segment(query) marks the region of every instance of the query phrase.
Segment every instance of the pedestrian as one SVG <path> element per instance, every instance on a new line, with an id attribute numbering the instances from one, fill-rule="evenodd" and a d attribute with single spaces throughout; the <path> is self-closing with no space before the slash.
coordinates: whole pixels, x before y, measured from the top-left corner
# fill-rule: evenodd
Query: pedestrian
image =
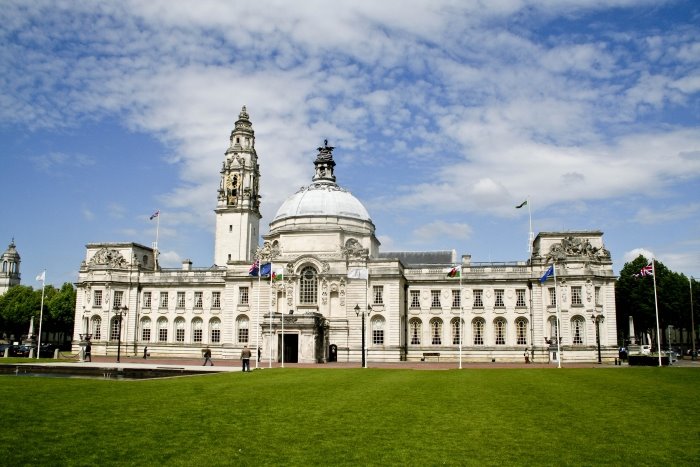
<path id="1" fill-rule="evenodd" d="M 86 361 L 92 362 L 91 361 L 91 344 L 88 342 L 85 348 L 84 359 Z"/>
<path id="2" fill-rule="evenodd" d="M 247 345 L 246 344 L 241 352 L 242 368 L 243 373 L 244 372 L 250 372 L 250 359 L 252 354 L 250 349 L 249 349 Z"/>
<path id="3" fill-rule="evenodd" d="M 530 362 L 530 357 L 528 351 L 528 349 L 526 348 L 523 355 L 524 355 L 524 359 L 526 364 L 529 364 Z"/>
<path id="4" fill-rule="evenodd" d="M 262 350 L 260 346 L 257 349 L 257 360 L 259 364 L 261 361 L 261 352 Z"/>
<path id="5" fill-rule="evenodd" d="M 145 346 L 143 352 L 143 359 L 147 359 L 148 355 L 149 355 L 148 352 L 148 348 L 149 347 Z"/>
<path id="6" fill-rule="evenodd" d="M 211 359 L 211 350 L 208 348 L 210 347 L 206 347 L 203 353 L 204 361 L 203 366 L 206 366 L 207 362 L 212 366 L 214 366 L 213 362 Z"/>

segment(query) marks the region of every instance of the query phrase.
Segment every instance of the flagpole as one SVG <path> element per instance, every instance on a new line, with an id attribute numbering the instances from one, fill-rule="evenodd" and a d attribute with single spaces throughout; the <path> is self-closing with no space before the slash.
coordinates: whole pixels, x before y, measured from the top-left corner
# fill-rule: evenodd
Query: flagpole
<path id="1" fill-rule="evenodd" d="M 281 367 L 284 368 L 284 313 L 285 315 L 284 310 L 286 307 L 286 299 L 281 313 Z M 270 271 L 270 281 L 272 278 L 272 268 Z M 286 287 L 285 289 L 285 298 L 286 296 Z"/>
<path id="2" fill-rule="evenodd" d="M 159 230 L 160 214 L 160 210 L 157 210 L 156 213 L 157 222 L 156 237 L 154 248 L 154 256 L 155 254 L 154 263 L 154 272 L 157 271 L 158 263 L 158 250 Z"/>
<path id="3" fill-rule="evenodd" d="M 45 288 L 45 276 L 46 270 L 44 270 L 41 275 L 42 287 L 42 292 L 41 303 L 40 314 L 39 333 L 38 340 L 37 355 L 37 359 L 40 359 L 41 340 L 42 331 L 43 313 L 44 296 Z"/>
<path id="4" fill-rule="evenodd" d="M 258 278 L 257 301 L 256 324 L 256 369 L 260 368 L 259 367 L 258 349 L 259 349 L 260 325 L 260 289 L 261 287 L 260 274 L 258 274 Z"/>
<path id="5" fill-rule="evenodd" d="M 652 258 L 652 272 L 654 287 L 655 308 L 656 314 L 656 329 L 657 341 L 658 363 L 658 367 L 662 366 L 661 355 L 661 349 L 660 344 L 661 338 L 659 324 L 658 300 L 657 297 L 656 276 L 655 269 L 655 259 Z M 669 354 L 669 360 L 671 358 Z"/>
<path id="6" fill-rule="evenodd" d="M 555 286 L 555 299 L 557 318 L 557 333 L 555 337 L 557 341 L 558 364 L 558 368 L 561 368 L 561 363 L 562 359 L 561 348 L 560 341 L 561 343 L 561 324 L 560 311 L 559 296 L 557 283 L 556 266 L 555 261 L 552 266 L 553 270 L 553 274 Z"/>
<path id="7" fill-rule="evenodd" d="M 689 278 L 690 301 L 691 319 L 691 337 L 692 341 L 691 346 L 692 351 L 691 356 L 691 360 L 696 360 L 695 335 L 694 313 L 693 309 L 693 305 L 692 284 L 693 278 L 691 275 Z"/>
<path id="8" fill-rule="evenodd" d="M 528 252 L 531 256 L 532 253 L 533 247 L 534 234 L 532 226 L 532 222 L 531 205 L 529 195 L 527 198 L 527 202 L 529 218 L 529 235 L 528 248 Z"/>
<path id="9" fill-rule="evenodd" d="M 462 369 L 462 361 L 463 339 L 463 335 L 464 331 L 463 326 L 463 312 L 462 293 L 461 295 L 462 289 L 462 267 L 460 263 L 459 268 L 459 282 L 460 314 L 459 329 L 460 333 L 459 342 L 459 369 Z"/>

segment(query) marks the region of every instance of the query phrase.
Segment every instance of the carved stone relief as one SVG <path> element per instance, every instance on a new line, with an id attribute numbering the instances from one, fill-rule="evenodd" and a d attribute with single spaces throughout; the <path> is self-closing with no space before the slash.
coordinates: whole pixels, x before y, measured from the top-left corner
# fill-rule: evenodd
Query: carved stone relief
<path id="1" fill-rule="evenodd" d="M 90 260 L 89 264 L 90 266 L 101 265 L 105 265 L 109 267 L 118 268 L 126 268 L 129 266 L 127 262 L 123 256 L 116 250 L 104 247 L 97 252 Z"/>
<path id="2" fill-rule="evenodd" d="M 610 260 L 610 252 L 603 247 L 593 247 L 588 239 L 573 236 L 569 236 L 562 239 L 561 242 L 551 245 L 548 253 L 546 257 L 547 262 L 558 260 L 563 260 L 569 257 L 582 257 L 594 260 Z"/>

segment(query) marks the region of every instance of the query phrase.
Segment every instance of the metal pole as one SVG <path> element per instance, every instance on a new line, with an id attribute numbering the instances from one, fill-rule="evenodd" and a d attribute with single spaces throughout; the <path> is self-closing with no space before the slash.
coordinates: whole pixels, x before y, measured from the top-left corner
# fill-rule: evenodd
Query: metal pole
<path id="1" fill-rule="evenodd" d="M 117 362 L 120 362 L 120 348 L 121 338 L 122 318 L 122 312 L 118 310 L 118 315 L 119 319 L 118 324 L 119 327 L 118 332 L 118 349 Z"/>
<path id="2" fill-rule="evenodd" d="M 597 352 L 598 350 L 598 364 L 602 363 L 601 353 L 600 332 L 599 328 L 600 320 L 600 316 L 596 316 L 595 320 L 596 326 Z"/>
<path id="3" fill-rule="evenodd" d="M 691 344 L 692 348 L 691 355 L 691 360 L 697 360 L 696 354 L 696 350 L 695 343 L 696 339 L 695 332 L 694 315 L 693 306 L 692 283 L 693 279 L 692 275 L 689 280 L 690 290 L 690 297 L 691 319 L 691 328 L 692 326 L 691 335 L 691 340 L 692 340 Z"/>
<path id="4" fill-rule="evenodd" d="M 366 368 L 365 346 L 365 313 L 363 309 L 362 314 L 362 368 Z"/>

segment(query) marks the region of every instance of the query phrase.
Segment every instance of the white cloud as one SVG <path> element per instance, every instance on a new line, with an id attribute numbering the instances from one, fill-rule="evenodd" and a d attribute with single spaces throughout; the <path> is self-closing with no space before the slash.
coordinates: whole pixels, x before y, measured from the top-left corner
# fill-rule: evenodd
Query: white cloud
<path id="1" fill-rule="evenodd" d="M 433 240 L 433 239 L 444 238 L 464 240 L 469 238 L 472 232 L 472 228 L 468 224 L 460 223 L 450 223 L 443 221 L 434 221 L 418 228 L 413 231 L 413 236 L 420 241 Z"/>
<path id="2" fill-rule="evenodd" d="M 634 260 L 641 255 L 648 260 L 650 260 L 655 257 L 654 253 L 648 249 L 642 248 L 635 248 L 635 249 L 625 252 L 623 256 L 625 263 L 630 262 Z"/>

